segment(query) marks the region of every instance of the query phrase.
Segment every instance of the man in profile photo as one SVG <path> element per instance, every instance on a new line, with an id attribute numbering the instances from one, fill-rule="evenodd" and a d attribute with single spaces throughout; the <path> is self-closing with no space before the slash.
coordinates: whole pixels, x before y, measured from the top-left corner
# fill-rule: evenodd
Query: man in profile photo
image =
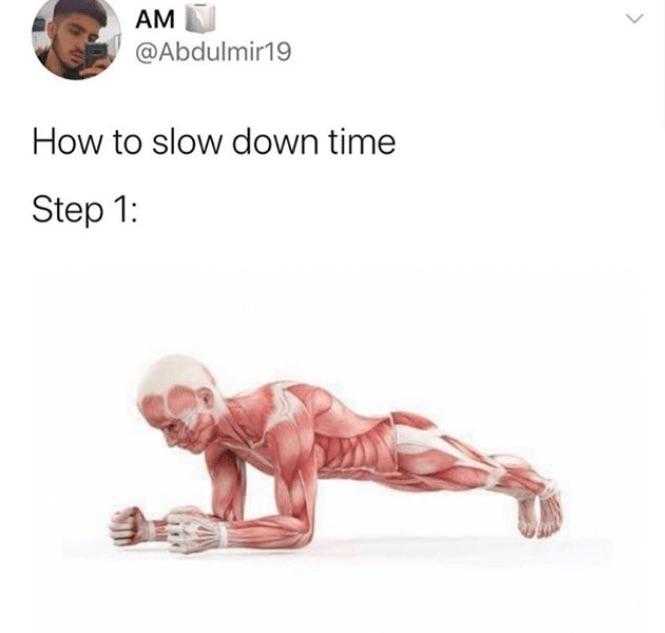
<path id="1" fill-rule="evenodd" d="M 60 0 L 54 5 L 53 18 L 46 26 L 46 33 L 50 41 L 50 46 L 37 52 L 37 56 L 43 65 L 54 74 L 69 79 L 83 79 L 97 75 L 105 70 L 112 61 L 103 49 L 94 56 L 89 56 L 86 60 L 86 45 L 95 43 L 99 36 L 99 31 L 107 25 L 107 12 L 97 0 Z"/>

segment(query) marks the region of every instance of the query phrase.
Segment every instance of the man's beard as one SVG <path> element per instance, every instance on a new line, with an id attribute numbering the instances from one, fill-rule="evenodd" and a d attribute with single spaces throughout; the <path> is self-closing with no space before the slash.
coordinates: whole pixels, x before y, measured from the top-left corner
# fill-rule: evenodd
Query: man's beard
<path id="1" fill-rule="evenodd" d="M 61 57 L 59 50 L 59 37 L 57 33 L 52 41 L 51 47 L 58 60 L 62 65 L 66 71 L 75 71 L 83 66 L 83 62 L 77 65 L 73 65 Z"/>

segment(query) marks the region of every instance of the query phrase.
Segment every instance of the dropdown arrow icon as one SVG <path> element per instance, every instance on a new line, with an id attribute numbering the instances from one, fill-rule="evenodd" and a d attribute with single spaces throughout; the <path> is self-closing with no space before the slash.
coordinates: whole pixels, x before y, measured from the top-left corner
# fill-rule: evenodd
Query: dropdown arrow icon
<path id="1" fill-rule="evenodd" d="M 640 14 L 639 16 L 635 17 L 634 18 L 631 14 L 625 13 L 626 17 L 634 24 L 638 23 L 644 16 L 644 14 Z"/>

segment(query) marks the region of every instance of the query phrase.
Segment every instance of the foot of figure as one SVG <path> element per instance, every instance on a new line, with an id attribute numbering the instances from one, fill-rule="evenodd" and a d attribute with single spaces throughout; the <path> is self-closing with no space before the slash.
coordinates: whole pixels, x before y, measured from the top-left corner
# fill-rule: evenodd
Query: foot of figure
<path id="1" fill-rule="evenodd" d="M 539 538 L 546 538 L 557 532 L 561 527 L 563 519 L 560 495 L 556 489 L 552 489 L 544 495 L 540 495 L 540 521 L 537 536 Z"/>
<path id="2" fill-rule="evenodd" d="M 538 518 L 535 509 L 535 496 L 518 501 L 519 508 L 518 515 L 518 529 L 523 536 L 527 538 L 532 538 L 536 533 L 538 529 Z"/>
<path id="3" fill-rule="evenodd" d="M 561 527 L 563 519 L 560 494 L 551 481 L 540 494 L 527 497 L 518 500 L 518 529 L 525 538 L 546 538 L 558 532 Z M 537 498 L 539 502 L 539 516 L 537 516 L 535 502 Z"/>

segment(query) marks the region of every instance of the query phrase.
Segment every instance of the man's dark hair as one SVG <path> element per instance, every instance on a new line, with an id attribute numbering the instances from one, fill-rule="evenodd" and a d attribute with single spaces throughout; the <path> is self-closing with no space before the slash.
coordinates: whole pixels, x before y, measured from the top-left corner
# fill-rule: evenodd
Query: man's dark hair
<path id="1" fill-rule="evenodd" d="M 86 15 L 99 22 L 102 27 L 107 27 L 107 13 L 103 6 L 96 0 L 59 0 L 55 6 L 53 14 L 54 18 L 62 15 L 66 15 L 74 13 L 78 13 Z"/>

